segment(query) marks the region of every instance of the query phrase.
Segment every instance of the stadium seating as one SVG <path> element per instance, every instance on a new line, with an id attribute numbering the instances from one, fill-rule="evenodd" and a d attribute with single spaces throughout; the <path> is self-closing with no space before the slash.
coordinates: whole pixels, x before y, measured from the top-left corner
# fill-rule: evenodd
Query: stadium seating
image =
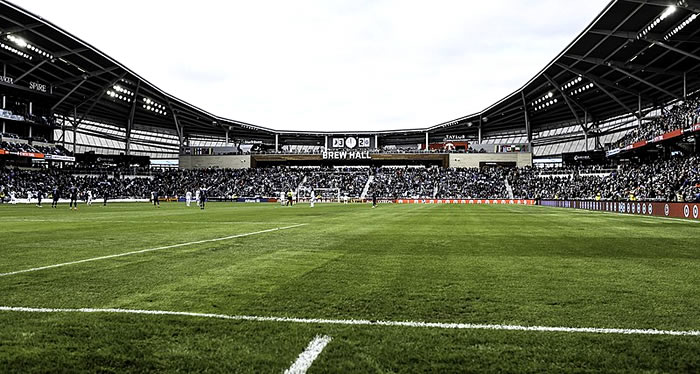
<path id="1" fill-rule="evenodd" d="M 700 123 L 700 96 L 677 104 L 657 118 L 650 122 L 643 123 L 641 127 L 633 129 L 617 142 L 610 144 L 608 148 L 621 148 L 645 140 L 650 140 L 654 138 L 676 130 L 683 129 L 695 124 Z"/>
<path id="2" fill-rule="evenodd" d="M 27 170 L 0 169 L 0 191 L 14 191 L 18 197 L 26 197 L 28 193 L 41 189 L 47 192 L 55 187 L 65 188 L 75 184 L 83 191 L 92 190 L 97 197 L 106 193 L 112 198 L 149 198 L 151 191 L 158 190 L 163 197 L 183 196 L 187 191 L 195 191 L 201 187 L 208 187 L 210 198 L 231 199 L 238 197 L 279 197 L 280 192 L 292 190 L 336 189 L 342 194 L 357 199 L 367 187 L 367 197 L 376 196 L 383 199 L 420 198 L 462 199 L 470 198 L 577 199 L 675 201 L 700 201 L 700 157 L 692 156 L 641 164 L 624 165 L 614 169 L 595 167 L 551 170 L 531 168 L 516 169 L 506 168 L 472 169 L 418 168 L 340 169 L 296 168 L 267 168 L 232 170 L 155 170 L 150 175 L 113 178 L 106 175 L 123 174 L 116 168 L 102 175 L 85 175 L 61 169 Z"/>

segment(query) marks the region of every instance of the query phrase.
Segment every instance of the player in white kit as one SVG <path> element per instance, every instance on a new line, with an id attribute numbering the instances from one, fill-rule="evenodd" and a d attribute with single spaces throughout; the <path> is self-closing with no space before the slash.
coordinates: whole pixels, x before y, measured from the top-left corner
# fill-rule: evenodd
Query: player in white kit
<path id="1" fill-rule="evenodd" d="M 196 192 L 196 201 L 198 207 L 200 204 L 200 189 L 197 189 Z"/>
<path id="2" fill-rule="evenodd" d="M 93 198 L 93 194 L 91 190 L 88 190 L 87 193 L 87 205 L 90 206 L 92 205 Z"/>
<path id="3" fill-rule="evenodd" d="M 191 191 L 187 191 L 186 194 L 186 206 L 189 207 L 191 206 L 192 194 L 192 192 Z"/>
<path id="4" fill-rule="evenodd" d="M 316 200 L 316 197 L 315 192 L 312 191 L 312 194 L 310 200 L 310 207 L 313 208 L 314 208 Z"/>

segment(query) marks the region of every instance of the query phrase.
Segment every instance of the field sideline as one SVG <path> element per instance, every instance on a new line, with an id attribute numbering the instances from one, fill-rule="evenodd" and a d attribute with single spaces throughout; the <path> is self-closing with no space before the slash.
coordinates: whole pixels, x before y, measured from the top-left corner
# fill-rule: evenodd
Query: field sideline
<path id="1" fill-rule="evenodd" d="M 170 202 L 157 209 L 145 204 L 82 205 L 76 213 L 63 206 L 58 209 L 0 205 L 0 372 L 90 371 L 119 372 L 167 371 L 278 372 L 308 363 L 309 372 L 541 371 L 668 371 L 691 372 L 700 370 L 700 296 L 700 226 L 693 222 L 526 206 L 386 205 L 373 209 L 366 205 L 301 205 L 287 209 L 278 205 L 209 204 L 205 211 Z"/>

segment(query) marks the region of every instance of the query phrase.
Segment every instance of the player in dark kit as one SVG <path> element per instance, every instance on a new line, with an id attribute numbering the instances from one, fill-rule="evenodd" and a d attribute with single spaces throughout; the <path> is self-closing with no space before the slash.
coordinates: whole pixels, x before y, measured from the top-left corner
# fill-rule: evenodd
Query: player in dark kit
<path id="1" fill-rule="evenodd" d="M 57 208 L 58 202 L 58 201 L 60 198 L 60 190 L 58 187 L 54 187 L 52 191 L 53 200 L 52 201 L 52 208 Z"/>
<path id="2" fill-rule="evenodd" d="M 38 200 L 37 207 L 43 208 L 41 204 L 44 192 L 43 190 L 43 186 L 40 186 L 37 191 L 37 198 Z"/>
<path id="3" fill-rule="evenodd" d="M 102 189 L 103 199 L 103 206 L 107 206 L 107 202 L 109 194 L 108 193 L 108 189 L 110 185 L 109 182 L 102 182 L 99 184 Z"/>
<path id="4" fill-rule="evenodd" d="M 152 192 L 153 200 L 153 205 L 158 208 L 160 207 L 159 196 L 159 192 L 157 189 Z"/>
<path id="5" fill-rule="evenodd" d="M 206 188 L 200 188 L 199 194 L 200 198 L 200 209 L 203 210 L 205 209 L 205 203 L 207 199 L 207 192 L 208 192 Z"/>
<path id="6" fill-rule="evenodd" d="M 78 199 L 79 191 L 77 187 L 72 185 L 69 189 L 69 193 L 70 203 L 69 208 L 72 210 L 78 210 Z"/>
<path id="7" fill-rule="evenodd" d="M 375 193 L 372 197 L 372 207 L 375 208 L 377 207 L 377 196 Z"/>

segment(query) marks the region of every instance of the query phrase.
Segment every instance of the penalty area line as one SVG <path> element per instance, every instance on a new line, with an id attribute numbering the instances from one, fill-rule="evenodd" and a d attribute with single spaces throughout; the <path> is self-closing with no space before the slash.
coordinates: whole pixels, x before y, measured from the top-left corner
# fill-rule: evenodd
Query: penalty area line
<path id="1" fill-rule="evenodd" d="M 0 306 L 0 312 L 49 313 L 98 313 L 144 315 L 179 316 L 240 321 L 269 322 L 320 325 L 375 326 L 443 329 L 454 330 L 489 330 L 535 332 L 576 333 L 601 334 L 682 336 L 700 337 L 700 330 L 694 330 L 625 329 L 621 328 L 570 327 L 532 326 L 495 324 L 447 323 L 436 322 L 382 321 L 346 319 L 317 319 L 282 317 L 272 317 L 237 315 L 151 310 L 78 308 L 80 309 L 16 307 Z"/>
<path id="2" fill-rule="evenodd" d="M 295 362 L 288 369 L 284 371 L 284 374 L 305 374 L 310 367 L 326 346 L 333 339 L 328 336 L 322 336 L 318 335 L 312 340 L 304 351 L 300 354 Z"/>
<path id="3" fill-rule="evenodd" d="M 290 226 L 282 227 L 234 235 L 218 238 L 195 241 L 146 249 L 111 255 L 97 257 L 74 261 L 62 263 L 27 269 L 5 273 L 0 273 L 0 277 L 4 277 L 19 274 L 44 270 L 84 263 L 109 259 L 162 250 L 208 243 L 223 241 L 250 236 L 272 232 L 291 229 L 308 225 L 306 224 L 298 224 Z"/>

